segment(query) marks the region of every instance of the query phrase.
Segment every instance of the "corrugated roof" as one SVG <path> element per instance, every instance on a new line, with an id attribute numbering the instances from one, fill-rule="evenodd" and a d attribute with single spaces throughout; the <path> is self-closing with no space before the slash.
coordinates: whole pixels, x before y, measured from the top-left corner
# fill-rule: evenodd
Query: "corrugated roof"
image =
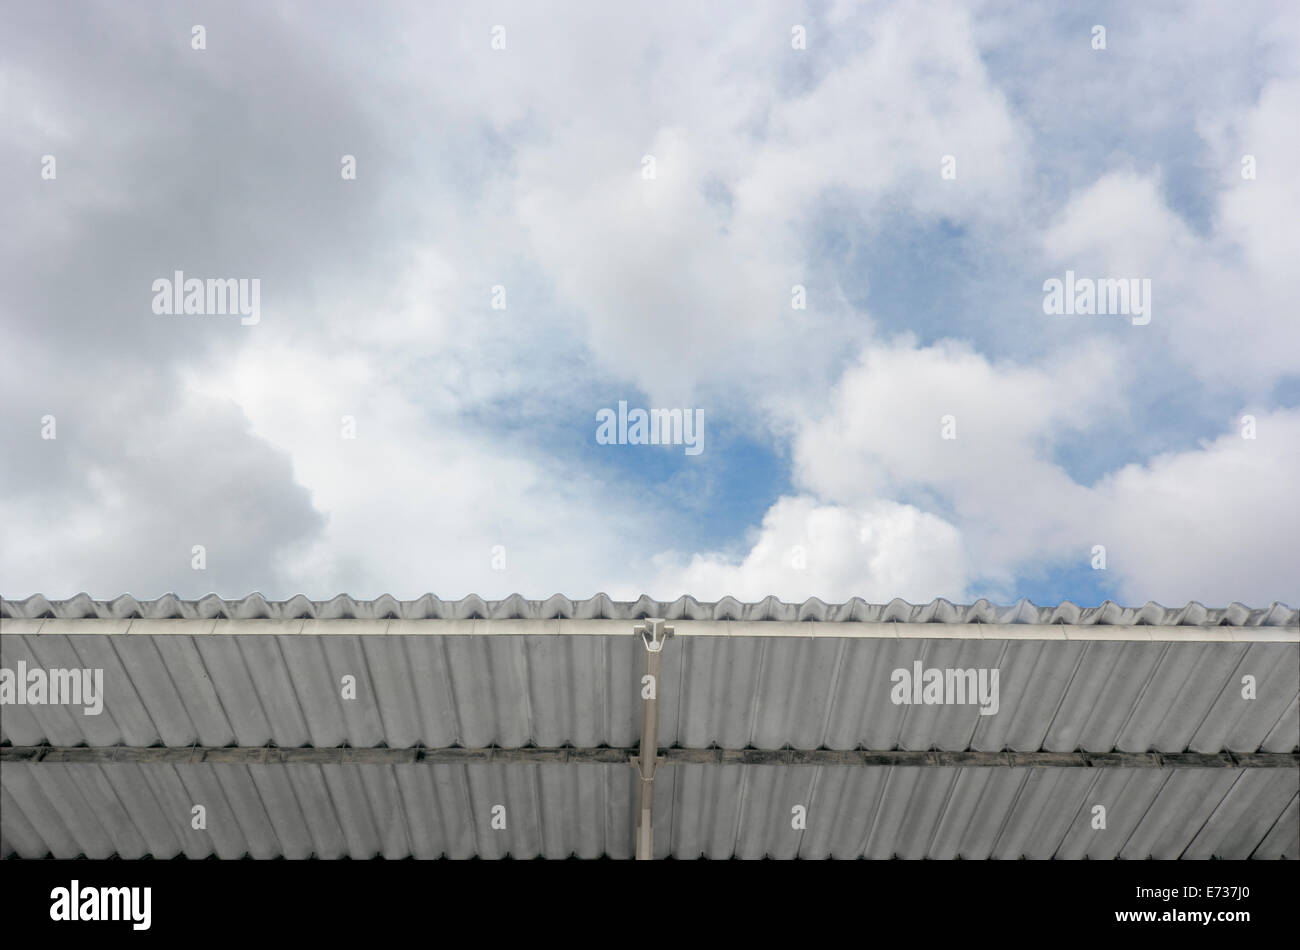
<path id="1" fill-rule="evenodd" d="M 367 858 L 631 857 L 635 772 L 627 765 L 154 765 L 6 764 L 0 794 L 0 852 L 27 857 L 145 857 Z M 1293 770 L 1009 769 L 884 767 L 680 766 L 661 766 L 655 803 L 656 857 L 686 858 L 1085 858 L 1300 858 L 1300 804 Z M 195 802 L 207 808 L 207 829 L 196 832 L 189 821 Z M 506 828 L 491 828 L 493 805 L 505 805 Z M 806 807 L 806 829 L 792 828 L 792 808 Z M 1093 807 L 1106 806 L 1106 828 L 1093 829 Z"/>
<path id="2" fill-rule="evenodd" d="M 582 601 L 556 595 L 544 600 L 528 600 L 517 594 L 495 602 L 473 595 L 457 600 L 442 600 L 431 594 L 412 600 L 399 600 L 387 594 L 372 600 L 358 600 L 344 594 L 317 602 L 300 595 L 285 601 L 268 601 L 258 592 L 240 599 L 224 599 L 213 595 L 186 601 L 169 594 L 154 600 L 139 600 L 126 594 L 111 600 L 95 600 L 83 593 L 68 599 L 51 601 L 39 594 L 20 600 L 0 600 L 0 618 L 121 619 L 310 619 L 493 620 L 598 619 L 631 620 L 655 617 L 673 620 L 799 621 L 840 622 L 1073 624 L 1080 625 L 1158 625 L 1295 626 L 1300 620 L 1300 611 L 1277 601 L 1262 609 L 1236 603 L 1213 609 L 1192 601 L 1181 607 L 1167 607 L 1151 602 L 1141 607 L 1122 607 L 1108 600 L 1097 607 L 1081 607 L 1067 601 L 1055 606 L 1037 606 L 1024 599 L 1010 606 L 996 606 L 982 599 L 970 605 L 955 605 L 942 598 L 918 606 L 897 598 L 887 604 L 871 604 L 859 598 L 832 605 L 813 597 L 800 603 L 786 603 L 773 596 L 748 604 L 729 597 L 706 603 L 685 595 L 669 603 L 643 596 L 634 601 L 615 601 L 603 593 Z"/>
<path id="3" fill-rule="evenodd" d="M 1293 753 L 1300 748 L 1300 631 L 1291 608 L 1117 607 L 951 605 L 780 603 L 586 600 L 351 600 L 268 602 L 256 595 L 242 600 L 27 600 L 0 603 L 0 665 L 104 669 L 105 709 L 98 717 L 53 705 L 3 707 L 0 741 L 16 746 L 171 747 L 632 747 L 638 741 L 643 648 L 626 623 L 578 624 L 584 635 L 558 635 L 553 619 L 625 621 L 661 615 L 696 629 L 666 645 L 659 689 L 661 747 L 740 749 Z M 635 791 L 631 766 L 569 763 L 272 764 L 13 761 L 0 768 L 0 854 L 70 857 L 208 856 L 631 856 Z M 657 855 L 684 857 L 1295 857 L 1300 824 L 1296 768 L 1080 768 L 946 765 L 696 765 L 662 765 L 655 802 Z M 894 705 L 890 673 L 918 662 L 926 668 L 999 669 L 999 712 L 981 717 L 978 705 Z M 208 831 L 188 829 L 192 804 L 209 807 Z M 384 620 L 502 620 L 501 624 L 366 623 Z M 1109 830 L 1092 831 L 1089 808 L 1106 804 Z M 343 701 L 338 688 L 344 674 L 357 676 L 357 699 Z M 490 828 L 490 807 L 508 805 L 507 831 Z M 807 829 L 790 829 L 791 807 L 808 807 Z M 1084 638 L 1052 637 L 1070 624 L 1091 630 Z M 1255 676 L 1256 698 L 1241 696 L 1241 678 Z M 354 622 L 309 624 L 263 623 L 297 619 Z M 897 632 L 860 628 L 897 623 Z"/>
<path id="4" fill-rule="evenodd" d="M 817 638 L 705 636 L 672 640 L 663 654 L 658 726 L 661 746 L 745 748 L 1069 751 L 1288 752 L 1300 745 L 1300 643 L 1197 642 Z M 0 635 L 0 665 L 104 669 L 104 714 L 87 717 L 60 706 L 7 706 L 0 722 L 0 737 L 16 745 L 209 745 L 486 747 L 634 745 L 639 737 L 641 641 L 629 636 L 494 635 L 490 636 L 242 635 Z M 924 668 L 1000 669 L 998 714 L 981 716 L 978 705 L 894 705 L 891 673 L 920 661 Z M 357 700 L 340 698 L 339 679 L 349 673 L 357 678 Z M 1255 675 L 1258 698 L 1243 699 L 1240 678 Z"/>

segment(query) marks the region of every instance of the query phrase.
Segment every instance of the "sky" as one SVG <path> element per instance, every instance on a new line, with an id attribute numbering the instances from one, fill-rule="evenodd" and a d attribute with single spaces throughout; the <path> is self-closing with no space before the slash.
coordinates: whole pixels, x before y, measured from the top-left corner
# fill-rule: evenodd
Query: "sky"
<path id="1" fill-rule="evenodd" d="M 24 3 L 2 0 L 0 42 L 0 595 L 309 596 L 612 597 L 950 601 L 1300 604 L 1300 309 L 1300 8 L 1286 2 L 1132 3 Z M 701 419 L 694 446 L 602 437 L 598 421 L 621 406 Z M 207 309 L 206 281 L 235 280 L 259 294 L 242 312 L 169 312 L 175 272 L 202 282 L 192 310 Z M 1127 313 L 1048 312 L 1051 280 L 1132 289 Z"/>

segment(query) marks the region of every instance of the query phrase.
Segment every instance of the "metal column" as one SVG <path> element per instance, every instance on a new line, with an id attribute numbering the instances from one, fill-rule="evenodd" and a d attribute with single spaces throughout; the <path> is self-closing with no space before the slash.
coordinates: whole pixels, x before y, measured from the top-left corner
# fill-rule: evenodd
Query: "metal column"
<path id="1" fill-rule="evenodd" d="M 636 860 L 653 860 L 654 846 L 652 821 L 655 773 L 660 760 L 657 747 L 658 703 L 663 647 L 666 639 L 673 636 L 674 630 L 662 619 L 648 619 L 633 629 L 642 637 L 645 648 L 645 671 L 641 681 L 642 713 L 641 739 L 639 756 L 630 761 L 637 770 L 640 782 L 638 818 L 636 832 Z"/>

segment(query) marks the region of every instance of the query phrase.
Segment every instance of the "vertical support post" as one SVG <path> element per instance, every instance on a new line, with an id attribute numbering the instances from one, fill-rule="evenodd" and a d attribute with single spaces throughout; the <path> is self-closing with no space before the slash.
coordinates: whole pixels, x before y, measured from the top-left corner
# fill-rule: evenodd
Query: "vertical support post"
<path id="1" fill-rule="evenodd" d="M 645 648 L 644 674 L 641 681 L 642 715 L 641 738 L 639 756 L 630 761 L 637 770 L 639 779 L 639 803 L 636 833 L 636 860 L 653 860 L 654 846 L 652 822 L 655 774 L 660 760 L 657 747 L 658 705 L 663 647 L 666 639 L 673 636 L 674 630 L 662 619 L 648 619 L 633 629 L 642 638 Z"/>

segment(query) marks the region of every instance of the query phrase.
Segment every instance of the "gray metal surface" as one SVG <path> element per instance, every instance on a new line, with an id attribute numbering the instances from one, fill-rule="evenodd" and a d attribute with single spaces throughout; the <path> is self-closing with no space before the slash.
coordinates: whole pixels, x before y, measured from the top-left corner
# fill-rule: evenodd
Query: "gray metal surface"
<path id="1" fill-rule="evenodd" d="M 267 602 L 255 595 L 241 600 L 28 600 L 0 602 L 0 667 L 103 669 L 104 711 L 96 717 L 59 704 L 0 707 L 0 743 L 130 750 L 131 762 L 67 761 L 74 748 L 44 759 L 11 747 L 0 761 L 0 856 L 439 857 L 631 857 L 635 772 L 602 756 L 637 744 L 642 647 L 629 621 L 654 614 L 677 620 L 679 634 L 665 651 L 659 686 L 659 744 L 684 750 L 660 766 L 654 800 L 657 857 L 1300 857 L 1300 768 L 1239 767 L 1235 755 L 1300 751 L 1300 631 L 1289 607 L 1100 608 L 927 604 L 719 603 L 588 600 L 352 600 Z M 421 761 L 350 764 L 220 759 L 226 746 L 246 757 L 263 747 L 365 750 L 578 748 L 600 761 Z M 923 667 L 999 670 L 998 712 L 982 717 L 979 705 L 895 705 L 892 671 Z M 782 750 L 1073 753 L 1071 765 L 961 764 L 856 758 L 853 764 L 781 764 Z M 1108 763 L 1096 768 L 1086 754 L 1215 754 L 1216 766 Z M 139 761 L 152 747 L 205 747 L 211 761 Z M 190 829 L 192 805 L 208 808 L 207 830 Z M 763 765 L 733 763 L 748 750 L 765 752 Z M 506 806 L 506 828 L 491 828 L 493 805 Z M 795 805 L 808 809 L 805 830 L 790 826 Z M 341 698 L 341 679 L 356 677 L 356 699 Z M 1095 805 L 1106 807 L 1106 829 L 1091 827 Z M 1255 699 L 1241 696 L 1246 675 L 1255 677 Z"/>
<path id="2" fill-rule="evenodd" d="M 25 857 L 208 857 L 371 858 L 631 856 L 635 774 L 629 765 L 151 765 L 36 765 L 6 764 L 0 798 L 0 853 Z M 1091 858 L 1300 858 L 1300 819 L 1294 770 L 1006 769 L 662 765 L 655 802 L 656 857 L 688 858 Z M 191 808 L 196 803 L 206 807 L 206 830 L 191 829 Z M 792 827 L 793 807 L 806 807 L 806 830 Z M 492 829 L 494 805 L 505 805 L 505 829 Z M 1106 828 L 1093 828 L 1096 804 L 1106 807 Z"/>
<path id="3" fill-rule="evenodd" d="M 1186 773 L 1119 769 L 1100 771 L 1055 769 L 793 768 L 678 766 L 672 779 L 671 828 L 660 857 L 823 858 L 1090 858 L 1265 857 L 1294 856 L 1300 831 L 1293 821 L 1270 839 L 1298 793 L 1294 771 Z M 807 829 L 801 833 L 792 828 L 792 807 L 807 804 Z M 1106 828 L 1093 829 L 1093 806 L 1105 806 Z"/>
<path id="4" fill-rule="evenodd" d="M 1300 746 L 1300 643 L 1178 642 L 719 637 L 677 638 L 664 653 L 658 744 L 683 747 L 921 750 L 1289 752 Z M 639 733 L 640 641 L 627 636 L 199 636 L 0 635 L 0 666 L 103 668 L 104 713 L 90 717 L 68 706 L 4 706 L 0 739 L 15 745 L 317 746 L 633 746 Z M 895 705 L 891 700 L 891 672 L 919 661 L 928 667 L 1000 669 L 998 714 L 982 716 L 977 705 Z M 345 674 L 357 677 L 357 699 L 342 700 L 339 684 Z M 1257 680 L 1257 699 L 1243 699 L 1240 679 L 1249 673 Z"/>

